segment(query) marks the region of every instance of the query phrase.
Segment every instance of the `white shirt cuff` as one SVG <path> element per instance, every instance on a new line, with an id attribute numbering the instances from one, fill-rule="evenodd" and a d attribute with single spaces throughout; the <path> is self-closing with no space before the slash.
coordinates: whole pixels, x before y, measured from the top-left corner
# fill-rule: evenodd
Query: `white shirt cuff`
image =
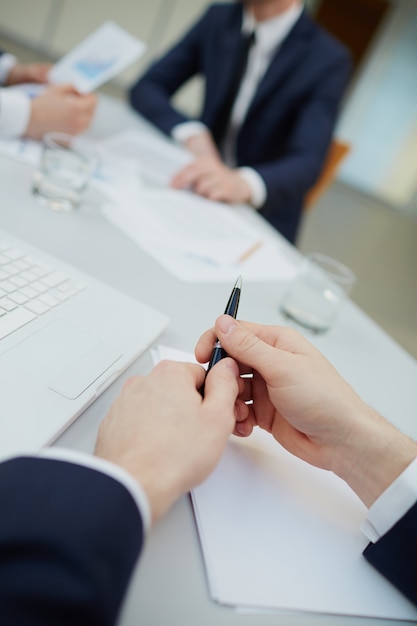
<path id="1" fill-rule="evenodd" d="M 417 502 L 417 459 L 415 459 L 385 491 L 380 496 L 373 504 L 370 508 L 366 519 L 362 525 L 362 531 L 370 541 L 374 543 L 389 531 L 407 512 Z"/>
<path id="2" fill-rule="evenodd" d="M 188 122 L 185 122 L 177 125 L 172 129 L 171 134 L 172 138 L 179 143 L 183 144 L 190 138 L 194 136 L 208 131 L 207 127 L 203 123 L 196 121 L 192 121 Z"/>
<path id="3" fill-rule="evenodd" d="M 5 53 L 0 56 L 0 84 L 4 84 L 6 82 L 8 75 L 10 71 L 17 63 L 17 59 L 13 54 Z"/>
<path id="4" fill-rule="evenodd" d="M 87 467 L 107 475 L 123 485 L 128 491 L 135 502 L 141 516 L 145 533 L 149 530 L 151 523 L 151 512 L 148 499 L 144 491 L 128 472 L 119 466 L 103 459 L 89 454 L 74 450 L 55 447 L 52 447 L 43 449 L 33 456 L 50 459 L 59 460 Z"/>
<path id="5" fill-rule="evenodd" d="M 0 89 L 0 137 L 6 137 L 8 138 L 20 136 L 24 134 L 29 124 L 31 112 L 31 101 L 29 96 L 16 89 L 6 87 Z"/>
<path id="6" fill-rule="evenodd" d="M 259 174 L 253 169 L 249 167 L 242 167 L 238 169 L 239 174 L 243 177 L 250 187 L 251 191 L 251 198 L 250 203 L 254 208 L 258 209 L 265 203 L 267 196 L 267 191 L 265 183 Z"/>

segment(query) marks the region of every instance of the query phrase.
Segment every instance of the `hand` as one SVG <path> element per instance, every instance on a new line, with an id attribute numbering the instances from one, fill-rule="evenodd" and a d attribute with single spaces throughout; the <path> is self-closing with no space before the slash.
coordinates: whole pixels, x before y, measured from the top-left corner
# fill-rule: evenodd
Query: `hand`
<path id="1" fill-rule="evenodd" d="M 220 159 L 220 155 L 210 132 L 209 131 L 205 131 L 194 135 L 188 138 L 184 144 L 187 149 L 193 154 L 197 157 L 210 156 L 215 158 Z"/>
<path id="2" fill-rule="evenodd" d="M 228 316 L 221 316 L 213 329 L 205 333 L 196 347 L 197 360 L 206 361 L 216 337 L 230 356 L 240 363 L 241 373 L 253 373 L 253 378 L 248 380 L 242 399 L 253 401 L 247 419 L 236 425 L 235 433 L 245 436 L 249 435 L 256 424 L 266 430 L 290 452 L 313 465 L 333 471 L 347 482 L 368 507 L 417 456 L 417 444 L 398 431 L 362 401 L 319 351 L 295 331 L 290 329 L 239 322 Z"/>
<path id="3" fill-rule="evenodd" d="M 82 95 L 75 91 L 73 87 L 68 85 L 50 86 L 40 95 L 32 100 L 31 107 L 31 116 L 24 136 L 34 139 L 41 139 L 46 132 L 55 131 L 76 135 L 86 130 L 91 123 L 95 110 L 97 99 L 94 94 Z"/>
<path id="4" fill-rule="evenodd" d="M 237 365 L 230 359 L 225 359 L 206 383 L 204 400 L 198 390 L 203 383 L 205 372 L 203 368 L 194 364 L 177 363 L 166 361 L 156 366 L 149 376 L 129 379 L 101 425 L 96 446 L 96 455 L 118 464 L 128 471 L 141 485 L 148 496 L 154 520 L 161 516 L 177 498 L 205 479 L 215 467 L 223 451 L 236 419 L 242 410 L 243 419 L 247 414 L 245 407 L 240 404 L 235 405 L 240 383 Z"/>
<path id="5" fill-rule="evenodd" d="M 228 203 L 246 203 L 250 201 L 252 193 L 248 184 L 244 178 L 240 176 L 238 171 L 229 168 L 223 164 L 219 158 L 211 156 L 204 156 L 197 159 L 185 167 L 175 175 L 171 182 L 171 187 L 179 189 L 185 189 L 190 188 L 197 194 L 214 201 L 220 201 Z"/>
<path id="6" fill-rule="evenodd" d="M 6 85 L 15 85 L 25 83 L 46 83 L 48 79 L 48 74 L 51 64 L 47 63 L 42 64 L 40 63 L 33 63 L 29 64 L 16 64 L 10 70 L 6 80 Z"/>

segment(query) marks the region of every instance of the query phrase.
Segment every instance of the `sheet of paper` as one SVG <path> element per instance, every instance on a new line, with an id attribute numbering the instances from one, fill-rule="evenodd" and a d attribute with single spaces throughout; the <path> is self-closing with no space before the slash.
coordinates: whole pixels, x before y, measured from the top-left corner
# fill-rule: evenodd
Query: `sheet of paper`
<path id="1" fill-rule="evenodd" d="M 187 192 L 168 190 L 149 191 L 143 190 L 138 194 L 126 195 L 121 192 L 112 202 L 102 208 L 103 214 L 159 262 L 162 266 L 181 280 L 202 282 L 235 280 L 237 271 L 246 279 L 269 280 L 290 280 L 296 272 L 296 267 L 288 258 L 278 239 L 269 237 L 246 220 L 243 208 L 216 203 Z"/>
<path id="2" fill-rule="evenodd" d="M 310 466 L 286 452 L 264 431 L 256 430 L 248 440 L 232 439 L 218 467 L 205 483 L 193 490 L 192 496 L 211 594 L 218 603 L 249 609 L 277 609 L 409 620 L 417 620 L 417 609 L 375 570 L 361 555 L 368 541 L 359 529 L 366 515 L 364 506 L 343 481 L 330 473 Z"/>
<path id="3" fill-rule="evenodd" d="M 195 358 L 193 354 L 167 346 L 160 345 L 150 350 L 151 354 L 154 364 L 158 363 L 162 360 L 171 360 L 173 361 L 189 363 L 189 362 L 197 364 L 198 363 Z"/>
<path id="4" fill-rule="evenodd" d="M 49 79 L 51 83 L 68 83 L 74 85 L 80 93 L 88 93 L 93 91 L 102 84 L 115 76 L 127 67 L 144 53 L 146 47 L 144 43 L 133 36 L 112 21 L 104 22 L 100 27 L 54 65 L 49 72 Z"/>
<path id="5" fill-rule="evenodd" d="M 134 129 L 130 129 L 112 136 L 101 142 L 101 149 L 105 152 L 136 161 L 140 167 L 141 174 L 144 179 L 163 187 L 167 187 L 174 175 L 183 167 L 192 161 L 193 157 L 187 150 L 170 141 L 165 137 L 159 136 L 156 132 L 151 135 L 143 133 Z"/>
<path id="6" fill-rule="evenodd" d="M 9 158 L 15 159 L 33 166 L 37 166 L 41 155 L 42 146 L 40 142 L 23 138 L 12 139 L 0 138 L 0 153 Z"/>
<path id="7" fill-rule="evenodd" d="M 231 438 L 225 453 L 214 473 L 201 485 L 193 490 L 192 497 L 211 595 L 219 603 L 236 607 L 242 611 L 302 611 L 416 621 L 417 609 L 376 571 L 361 555 L 368 541 L 359 529 L 367 513 L 364 506 L 343 481 L 331 473 L 312 467 L 288 453 L 266 432 L 256 429 L 249 439 Z M 153 352 L 154 363 L 167 359 L 185 362 L 195 362 L 193 354 L 160 345 Z"/>

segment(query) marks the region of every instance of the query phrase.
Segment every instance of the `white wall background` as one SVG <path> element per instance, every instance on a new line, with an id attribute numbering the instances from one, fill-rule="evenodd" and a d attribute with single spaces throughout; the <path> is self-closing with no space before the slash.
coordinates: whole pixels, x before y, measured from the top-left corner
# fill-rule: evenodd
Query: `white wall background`
<path id="1" fill-rule="evenodd" d="M 394 4 L 351 92 L 338 126 L 338 134 L 353 144 L 352 154 L 343 167 L 339 177 L 343 182 L 382 199 L 399 210 L 417 215 L 417 0 L 402 0 Z"/>

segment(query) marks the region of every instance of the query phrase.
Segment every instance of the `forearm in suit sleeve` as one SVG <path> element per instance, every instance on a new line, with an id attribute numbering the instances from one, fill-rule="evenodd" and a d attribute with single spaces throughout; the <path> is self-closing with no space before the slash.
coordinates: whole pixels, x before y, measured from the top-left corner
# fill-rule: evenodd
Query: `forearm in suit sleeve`
<path id="1" fill-rule="evenodd" d="M 375 543 L 370 543 L 364 551 L 365 558 L 385 577 L 392 583 L 408 598 L 417 606 L 417 502 L 388 532 Z"/>
<path id="2" fill-rule="evenodd" d="M 108 475 L 79 465 L 49 459 L 21 457 L 0 464 L 0 613 L 5 624 L 34 625 L 114 625 L 130 577 L 143 542 L 143 525 L 136 504 L 126 488 Z"/>
<path id="3" fill-rule="evenodd" d="M 129 91 L 129 99 L 132 107 L 153 123 L 161 130 L 169 135 L 175 125 L 189 121 L 188 117 L 181 113 L 171 105 L 170 98 L 186 81 L 199 72 L 200 68 L 199 55 L 201 53 L 199 41 L 204 31 L 207 12 L 176 45 L 147 71 L 144 75 Z"/>

